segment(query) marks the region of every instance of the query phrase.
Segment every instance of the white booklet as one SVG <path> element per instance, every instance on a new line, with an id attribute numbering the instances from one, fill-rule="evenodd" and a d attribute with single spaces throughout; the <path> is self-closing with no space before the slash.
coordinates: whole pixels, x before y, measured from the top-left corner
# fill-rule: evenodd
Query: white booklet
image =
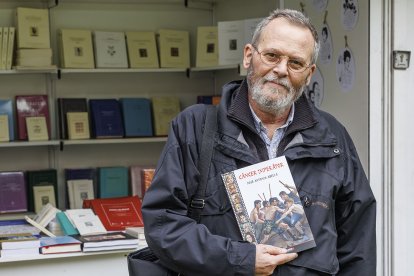
<path id="1" fill-rule="evenodd" d="M 128 68 L 128 60 L 127 53 L 125 36 L 124 32 L 114 32 L 94 31 L 94 41 L 96 64 L 96 68 Z"/>
<path id="2" fill-rule="evenodd" d="M 107 233 L 107 230 L 106 230 L 98 216 L 97 217 L 91 209 L 69 209 L 65 211 L 68 217 L 79 232 L 81 236 L 89 235 L 102 234 Z"/>

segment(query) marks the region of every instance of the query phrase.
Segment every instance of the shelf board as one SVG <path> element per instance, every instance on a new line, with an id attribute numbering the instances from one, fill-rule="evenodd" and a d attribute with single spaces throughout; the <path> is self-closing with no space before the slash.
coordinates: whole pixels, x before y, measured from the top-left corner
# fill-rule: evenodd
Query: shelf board
<path id="1" fill-rule="evenodd" d="M 239 68 L 239 64 L 233 64 L 231 65 L 220 65 L 208 67 L 194 67 L 190 68 L 191 73 L 192 72 L 209 71 L 229 70 L 233 69 L 237 69 Z"/>
<path id="2" fill-rule="evenodd" d="M 63 140 L 63 144 L 66 146 L 67 145 L 77 145 L 98 144 L 108 144 L 139 143 L 158 143 L 165 142 L 167 141 L 167 137 L 146 137 L 144 138 L 127 138 L 105 139 L 97 139 L 75 140 Z"/>
<path id="3" fill-rule="evenodd" d="M 57 74 L 58 70 L 57 68 L 51 69 L 53 68 L 26 68 L 24 69 L 18 69 L 4 70 L 0 70 L 0 75 L 21 74 Z"/>
<path id="4" fill-rule="evenodd" d="M 6 142 L 0 143 L 0 147 L 28 147 L 47 146 L 58 146 L 60 145 L 60 141 L 58 140 L 49 140 L 47 141 L 18 141 Z"/>
<path id="5" fill-rule="evenodd" d="M 114 68 L 110 68 L 108 69 L 59 69 L 61 73 L 61 74 L 65 74 L 94 73 L 165 73 L 178 72 L 183 73 L 181 72 L 186 72 L 187 68 L 154 68 L 142 69 L 120 68 L 121 69 Z"/>

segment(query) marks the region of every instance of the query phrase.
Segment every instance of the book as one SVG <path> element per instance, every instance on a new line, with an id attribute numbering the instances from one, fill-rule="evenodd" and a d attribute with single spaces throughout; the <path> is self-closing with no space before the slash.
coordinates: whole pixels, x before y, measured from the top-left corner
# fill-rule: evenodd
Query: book
<path id="1" fill-rule="evenodd" d="M 15 126 L 14 121 L 15 120 L 14 116 L 14 112 L 13 103 L 11 99 L 0 99 L 0 114 L 3 115 L 8 115 L 8 121 L 9 137 L 9 141 L 13 141 L 15 139 L 15 135 L 14 126 Z"/>
<path id="2" fill-rule="evenodd" d="M 68 138 L 72 140 L 77 139 L 89 139 L 90 137 L 89 117 L 88 112 L 68 112 L 67 114 Z"/>
<path id="3" fill-rule="evenodd" d="M 87 236 L 76 236 L 76 238 L 80 240 L 83 244 L 83 252 L 100 251 L 120 249 L 125 249 L 136 248 L 138 245 L 138 239 L 125 233 L 121 232 L 112 232 L 110 233 Z"/>
<path id="4" fill-rule="evenodd" d="M 44 141 L 49 140 L 48 130 L 46 122 L 46 117 L 42 116 L 34 116 L 32 117 L 26 117 L 26 123 L 28 138 L 29 141 Z"/>
<path id="5" fill-rule="evenodd" d="M 65 178 L 66 184 L 68 180 L 76 180 L 89 179 L 93 181 L 93 185 L 94 195 L 95 199 L 98 195 L 98 188 L 97 183 L 98 185 L 97 176 L 97 172 L 96 168 L 66 168 L 64 171 Z"/>
<path id="6" fill-rule="evenodd" d="M 29 233 L 33 235 L 39 235 L 40 231 L 35 227 L 30 224 L 24 219 L 10 219 L 8 220 L 0 220 L 0 234 L 14 234 Z"/>
<path id="7" fill-rule="evenodd" d="M 128 196 L 129 192 L 129 188 L 128 169 L 127 167 L 119 166 L 114 167 L 102 167 L 98 168 L 98 186 L 99 198 L 104 198 L 119 197 Z"/>
<path id="8" fill-rule="evenodd" d="M 200 95 L 198 96 L 197 97 L 197 103 L 200 104 L 207 104 L 218 105 L 221 99 L 221 96 L 217 95 Z"/>
<path id="9" fill-rule="evenodd" d="M 3 40 L 3 27 L 0 27 L 0 70 L 4 70 L 6 69 L 2 67 L 2 56 Z"/>
<path id="10" fill-rule="evenodd" d="M 3 36 L 2 41 L 2 50 L 0 53 L 0 67 L 2 70 L 6 70 L 7 60 L 7 55 L 8 39 L 9 29 L 8 27 L 0 27 L 1 28 L 2 28 L 2 32 Z"/>
<path id="11" fill-rule="evenodd" d="M 140 198 L 142 199 L 143 197 L 143 189 L 145 193 L 146 188 L 144 188 L 145 184 L 143 184 L 143 180 L 142 171 L 144 169 L 155 169 L 155 166 L 132 165 L 131 165 L 129 168 L 130 178 L 130 189 L 132 196 L 136 195 Z"/>
<path id="12" fill-rule="evenodd" d="M 145 236 L 144 227 L 126 227 L 125 229 L 125 233 L 129 234 L 129 235 L 133 236 L 138 239 L 143 240 L 145 240 Z"/>
<path id="13" fill-rule="evenodd" d="M 236 20 L 234 21 L 222 21 L 218 22 L 218 46 L 219 48 L 218 53 L 219 65 L 232 65 L 241 63 L 243 58 L 244 38 L 244 20 Z"/>
<path id="14" fill-rule="evenodd" d="M 77 239 L 73 237 L 69 236 L 58 236 L 54 237 L 41 237 L 40 240 L 40 253 L 43 254 L 54 254 L 61 253 L 80 252 L 82 251 L 81 247 L 82 243 Z"/>
<path id="15" fill-rule="evenodd" d="M 56 214 L 61 211 L 58 209 L 49 202 L 41 208 L 41 210 L 37 213 L 33 219 L 34 221 L 44 227 L 46 227 L 50 222 L 56 218 Z"/>
<path id="16" fill-rule="evenodd" d="M 46 118 L 46 122 L 48 133 L 49 138 L 50 136 L 50 121 L 48 101 L 48 95 L 16 95 L 16 115 L 17 119 L 18 139 L 21 140 L 28 140 L 28 136 L 26 122 L 26 117 L 34 117 L 43 116 Z"/>
<path id="17" fill-rule="evenodd" d="M 8 115 L 6 114 L 0 114 L 0 142 L 7 142 L 10 140 L 9 127 L 9 122 Z"/>
<path id="18" fill-rule="evenodd" d="M 55 189 L 53 185 L 41 185 L 37 186 L 33 186 L 34 210 L 38 214 L 44 206 L 48 204 L 53 204 L 51 205 L 56 206 L 56 202 Z"/>
<path id="19" fill-rule="evenodd" d="M 156 41 L 155 36 L 155 32 L 129 31 L 124 34 L 126 34 L 126 38 L 128 54 L 129 62 L 131 68 L 159 68 L 159 62 Z"/>
<path id="20" fill-rule="evenodd" d="M 196 67 L 201 67 L 218 66 L 218 26 L 198 26 L 197 31 Z"/>
<path id="21" fill-rule="evenodd" d="M 40 225 L 40 224 L 29 217 L 27 216 L 25 216 L 25 220 L 32 225 L 38 229 L 42 232 L 51 237 L 55 237 L 56 236 L 47 229 L 44 226 Z"/>
<path id="22" fill-rule="evenodd" d="M 21 7 L 17 7 L 16 12 L 17 41 L 17 48 L 50 48 L 50 41 L 49 18 L 49 9 L 42 9 Z"/>
<path id="23" fill-rule="evenodd" d="M 1 249 L 0 251 L 0 255 L 2 259 L 6 258 L 10 258 L 15 257 L 20 258 L 26 256 L 35 256 L 40 254 L 39 251 L 39 247 L 31 247 L 33 248 L 29 248 L 9 249 Z"/>
<path id="24" fill-rule="evenodd" d="M 56 207 L 58 203 L 57 198 L 58 200 L 57 191 L 57 173 L 56 169 L 45 169 L 43 170 L 30 170 L 26 172 L 27 185 L 28 197 L 28 207 L 29 211 L 35 211 L 34 198 L 34 187 L 37 186 L 53 186 L 55 203 L 48 201 Z M 47 204 L 47 195 L 43 202 L 41 197 L 37 199 L 43 203 Z M 47 193 L 49 196 L 48 200 L 53 200 L 51 194 Z M 50 187 L 49 187 L 45 189 L 51 191 Z M 41 195 L 40 190 L 38 195 Z M 36 213 L 40 211 L 39 209 Z"/>
<path id="25" fill-rule="evenodd" d="M 65 212 L 58 212 L 56 215 L 58 221 L 65 235 L 78 235 L 79 233 L 79 232 L 72 223 L 67 216 Z"/>
<path id="26" fill-rule="evenodd" d="M 120 98 L 119 101 L 121 105 L 122 111 L 125 134 L 125 137 L 140 137 L 144 136 L 148 137 L 153 136 L 152 119 L 151 103 L 150 99 L 144 98 Z"/>
<path id="27" fill-rule="evenodd" d="M 40 244 L 39 237 L 35 235 L 33 235 L 29 233 L 22 233 L 20 234 L 5 234 L 0 235 L 0 245 L 1 249 L 13 249 L 32 248 L 39 248 Z"/>
<path id="28" fill-rule="evenodd" d="M 28 210 L 27 199 L 27 188 L 24 173 L 23 171 L 13 171 L 9 172 L 0 172 L 0 213 L 21 212 L 25 212 Z"/>
<path id="29" fill-rule="evenodd" d="M 222 178 L 236 218 L 240 230 L 244 240 L 255 243 L 268 244 L 287 249 L 289 252 L 299 252 L 316 246 L 307 218 L 300 200 L 294 200 L 298 197 L 295 184 L 285 157 L 282 156 L 277 158 L 272 159 L 222 174 Z M 259 214 L 260 210 L 260 203 L 267 201 L 271 204 L 264 211 L 264 216 L 260 221 L 256 218 Z M 284 192 L 290 196 L 284 198 L 277 198 Z"/>
<path id="30" fill-rule="evenodd" d="M 95 138 L 120 138 L 124 136 L 124 132 L 121 109 L 120 106 L 119 101 L 115 99 L 91 99 L 89 101 L 91 122 L 92 136 Z"/>
<path id="31" fill-rule="evenodd" d="M 181 30 L 159 29 L 159 41 L 160 63 L 160 67 L 165 68 L 190 68 L 190 54 L 189 35 L 188 31 Z"/>
<path id="32" fill-rule="evenodd" d="M 152 98 L 152 106 L 153 116 L 154 132 L 155 136 L 164 136 L 168 135 L 171 120 L 176 116 L 177 116 L 180 111 L 180 102 L 178 97 L 174 96 L 160 96 Z"/>
<path id="33" fill-rule="evenodd" d="M 83 201 L 87 199 L 93 199 L 95 198 L 94 193 L 93 180 L 91 179 L 77 179 L 75 180 L 68 180 L 67 183 L 69 195 L 69 204 L 71 209 L 81 209 L 83 205 Z"/>
<path id="34" fill-rule="evenodd" d="M 141 171 L 141 177 L 142 181 L 141 190 L 142 197 L 144 197 L 146 191 L 147 191 L 151 184 L 155 173 L 155 168 L 143 168 Z"/>
<path id="35" fill-rule="evenodd" d="M 90 235 L 103 234 L 107 232 L 100 219 L 94 213 L 91 209 L 69 209 L 65 211 L 69 219 L 73 224 L 79 232 L 81 236 Z"/>
<path id="36" fill-rule="evenodd" d="M 16 52 L 16 68 L 19 67 L 43 68 L 48 68 L 52 66 L 52 49 L 50 48 L 44 48 L 40 49 L 18 49 Z"/>
<path id="37" fill-rule="evenodd" d="M 8 35 L 8 41 L 6 57 L 6 70 L 11 70 L 13 63 L 14 44 L 15 40 L 15 27 L 8 27 L 9 30 Z"/>
<path id="38" fill-rule="evenodd" d="M 94 41 L 94 45 L 96 64 L 96 68 L 128 68 L 128 60 L 126 46 L 125 36 L 124 32 L 116 32 L 94 31 L 93 37 Z"/>
<path id="39" fill-rule="evenodd" d="M 57 99 L 58 109 L 58 114 L 60 137 L 62 139 L 68 139 L 67 115 L 68 112 L 88 112 L 87 99 L 85 98 L 59 98 Z"/>
<path id="40" fill-rule="evenodd" d="M 141 200 L 136 196 L 125 196 L 127 197 L 108 198 L 104 198 L 87 200 L 84 206 L 91 208 L 94 212 L 100 219 L 105 227 L 106 230 L 111 231 L 123 231 L 127 227 L 144 227 L 143 219 L 141 211 Z"/>
<path id="41" fill-rule="evenodd" d="M 61 29 L 59 32 L 59 40 L 61 63 L 62 68 L 78 68 L 91 69 L 95 68 L 94 54 L 93 49 L 92 37 L 92 33 L 90 30 L 72 29 Z"/>

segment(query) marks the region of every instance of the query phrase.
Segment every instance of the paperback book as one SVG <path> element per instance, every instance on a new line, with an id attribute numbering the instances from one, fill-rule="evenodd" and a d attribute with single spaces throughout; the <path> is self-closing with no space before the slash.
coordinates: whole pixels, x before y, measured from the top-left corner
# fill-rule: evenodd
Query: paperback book
<path id="1" fill-rule="evenodd" d="M 303 206 L 300 201 L 296 187 L 287 162 L 285 157 L 283 156 L 278 158 L 272 159 L 249 166 L 223 174 L 222 177 L 236 218 L 242 235 L 245 240 L 253 243 L 268 244 L 287 249 L 291 252 L 299 252 L 316 246 Z"/>
<path id="2" fill-rule="evenodd" d="M 15 171 L 13 172 L 0 172 L 0 213 L 23 212 L 28 210 L 27 202 L 27 198 L 26 183 L 23 171 Z"/>
<path id="3" fill-rule="evenodd" d="M 81 247 L 82 243 L 78 240 L 73 237 L 69 236 L 58 236 L 54 237 L 41 237 L 40 240 L 40 253 L 43 254 L 55 254 L 60 253 L 79 252 L 81 251 Z"/>
<path id="4" fill-rule="evenodd" d="M 123 249 L 132 249 L 138 247 L 138 239 L 123 232 L 112 232 L 110 233 L 102 234 L 98 235 L 84 236 L 76 236 L 76 238 L 80 240 L 83 244 L 83 252 L 100 251 L 112 250 Z"/>

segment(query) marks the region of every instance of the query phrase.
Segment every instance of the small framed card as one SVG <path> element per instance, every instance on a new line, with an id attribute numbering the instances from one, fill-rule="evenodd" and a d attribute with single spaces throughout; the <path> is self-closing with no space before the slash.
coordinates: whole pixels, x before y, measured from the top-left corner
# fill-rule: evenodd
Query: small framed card
<path id="1" fill-rule="evenodd" d="M 28 136 L 28 140 L 31 141 L 40 141 L 49 140 L 48 130 L 46 121 L 46 117 L 42 116 L 38 116 L 40 117 L 26 117 L 26 124 Z"/>

